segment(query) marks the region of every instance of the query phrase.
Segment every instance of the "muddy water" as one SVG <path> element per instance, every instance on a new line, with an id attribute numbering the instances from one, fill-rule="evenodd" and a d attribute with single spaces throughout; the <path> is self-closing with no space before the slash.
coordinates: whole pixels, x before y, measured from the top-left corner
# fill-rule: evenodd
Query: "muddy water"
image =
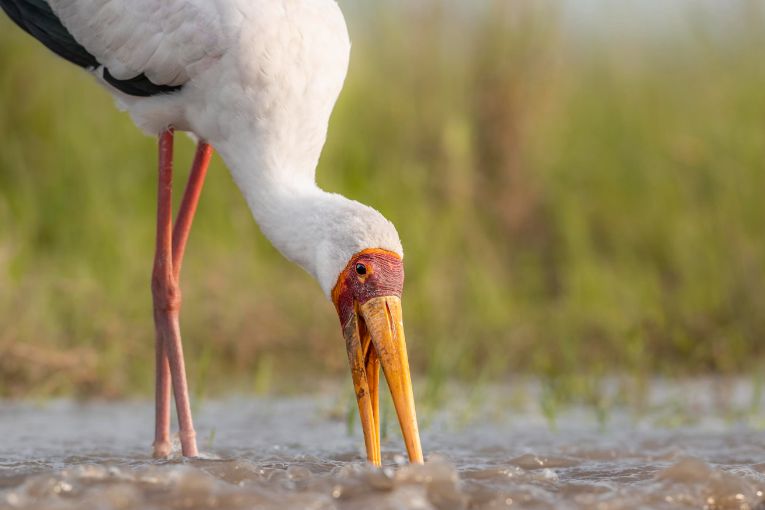
<path id="1" fill-rule="evenodd" d="M 343 414 L 348 404 L 346 387 L 316 396 L 280 398 L 242 398 L 202 403 L 196 413 L 202 459 L 150 460 L 151 402 L 89 403 L 58 401 L 39 403 L 0 403 L 0 508 L 103 509 L 217 508 L 310 509 L 436 509 L 487 508 L 592 509 L 652 508 L 765 509 L 765 421 L 760 411 L 759 391 L 745 383 L 721 386 L 711 381 L 655 384 L 640 408 L 611 406 L 604 412 L 585 406 L 555 410 L 555 428 L 541 393 L 500 387 L 471 392 L 464 388 L 448 392 L 456 397 L 443 411 L 424 412 L 423 441 L 429 460 L 424 466 L 405 466 L 395 423 L 389 423 L 390 434 L 383 447 L 385 468 L 377 471 L 362 464 L 359 427 L 351 431 Z"/>

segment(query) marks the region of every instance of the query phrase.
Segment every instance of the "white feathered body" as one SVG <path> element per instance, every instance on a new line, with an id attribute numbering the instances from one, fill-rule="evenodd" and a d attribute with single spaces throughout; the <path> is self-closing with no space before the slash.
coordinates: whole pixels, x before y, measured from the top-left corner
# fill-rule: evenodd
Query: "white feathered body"
<path id="1" fill-rule="evenodd" d="M 353 254 L 370 247 L 385 248 L 404 256 L 395 227 L 374 209 L 317 188 L 314 173 L 326 136 L 329 118 L 344 81 L 348 67 L 350 43 L 343 15 L 334 0 L 48 0 L 52 8 L 73 36 L 117 79 L 127 79 L 143 73 L 156 84 L 183 85 L 181 91 L 146 98 L 124 95 L 102 80 L 102 67 L 94 72 L 143 131 L 155 135 L 170 126 L 193 133 L 212 144 L 224 159 L 263 232 L 286 257 L 301 265 L 316 277 L 328 296 L 341 270 Z"/>
<path id="2" fill-rule="evenodd" d="M 280 166 L 314 167 L 324 141 L 329 116 L 341 89 L 348 67 L 350 44 L 343 16 L 334 0 L 49 0 L 50 5 L 75 38 L 117 79 L 128 79 L 143 72 L 155 84 L 183 85 L 181 92 L 144 98 L 125 95 L 105 84 L 141 129 L 153 135 L 169 126 L 192 132 L 223 150 L 220 142 L 233 141 L 247 135 L 259 146 L 262 157 L 304 159 L 300 161 L 278 161 Z"/>

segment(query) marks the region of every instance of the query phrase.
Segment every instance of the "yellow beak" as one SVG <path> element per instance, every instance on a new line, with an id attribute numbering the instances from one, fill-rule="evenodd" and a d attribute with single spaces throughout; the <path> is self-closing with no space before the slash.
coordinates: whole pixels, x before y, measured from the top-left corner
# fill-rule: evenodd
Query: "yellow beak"
<path id="1" fill-rule="evenodd" d="M 403 324 L 400 298 L 395 296 L 374 297 L 356 308 L 343 329 L 365 441 L 368 460 L 375 465 L 381 465 L 379 402 L 379 369 L 381 364 L 391 393 L 410 461 L 414 463 L 423 463 L 423 457 L 416 416 Z"/>

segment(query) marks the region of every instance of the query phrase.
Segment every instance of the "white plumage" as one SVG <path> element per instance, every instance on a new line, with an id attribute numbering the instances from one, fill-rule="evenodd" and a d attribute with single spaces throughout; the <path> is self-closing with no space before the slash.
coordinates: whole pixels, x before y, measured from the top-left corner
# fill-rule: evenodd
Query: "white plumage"
<path id="1" fill-rule="evenodd" d="M 155 84 L 183 85 L 181 92 L 144 98 L 129 96 L 103 82 L 140 128 L 154 136 L 169 126 L 191 132 L 212 144 L 224 159 L 263 232 L 284 255 L 313 274 L 328 297 L 342 269 L 353 254 L 372 246 L 404 255 L 394 226 L 372 208 L 317 188 L 314 173 L 325 140 L 329 118 L 347 72 L 350 46 L 345 20 L 334 0 L 50 0 L 50 5 L 75 38 L 117 78 L 128 78 L 144 72 Z"/>
<path id="2" fill-rule="evenodd" d="M 184 83 L 201 72 L 230 46 L 228 36 L 231 32 L 224 30 L 220 17 L 220 7 L 231 4 L 203 0 L 51 0 L 49 4 L 64 25 L 77 40 L 83 46 L 118 79 L 128 79 L 144 72 L 155 84 L 178 85 Z"/>

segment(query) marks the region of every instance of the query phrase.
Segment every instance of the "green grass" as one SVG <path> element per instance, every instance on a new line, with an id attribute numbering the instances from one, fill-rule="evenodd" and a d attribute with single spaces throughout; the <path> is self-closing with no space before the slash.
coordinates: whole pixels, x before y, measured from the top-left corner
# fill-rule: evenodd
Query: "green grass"
<path id="1" fill-rule="evenodd" d="M 549 381 L 545 395 L 551 421 L 571 382 L 620 372 L 640 380 L 648 374 L 742 373 L 763 367 L 765 323 L 765 78 L 763 16 L 754 2 L 734 2 L 734 29 L 720 36 L 713 18 L 689 12 L 690 29 L 636 43 L 626 37 L 570 39 L 555 9 L 488 0 L 468 16 L 457 4 L 432 0 L 408 8 L 398 3 L 346 7 L 354 45 L 350 73 L 333 118 L 317 177 L 323 186 L 377 207 L 397 225 L 406 251 L 405 320 L 413 368 L 425 377 L 422 387 L 433 402 L 443 398 L 443 382 L 452 378 L 486 381 L 517 373 L 540 375 Z M 139 133 L 95 82 L 1 19 L 0 34 L 0 395 L 149 393 L 152 387 L 153 339 L 148 282 L 152 256 L 156 149 L 154 140 Z M 345 374 L 347 360 L 333 308 L 306 274 L 281 258 L 261 235 L 222 163 L 215 159 L 203 195 L 184 267 L 184 340 L 193 392 L 199 396 L 230 390 L 262 392 L 291 385 L 307 374 Z M 179 136 L 178 183 L 190 163 L 193 144 Z M 607 403 L 581 383 L 579 394 L 591 400 L 598 414 Z"/>

